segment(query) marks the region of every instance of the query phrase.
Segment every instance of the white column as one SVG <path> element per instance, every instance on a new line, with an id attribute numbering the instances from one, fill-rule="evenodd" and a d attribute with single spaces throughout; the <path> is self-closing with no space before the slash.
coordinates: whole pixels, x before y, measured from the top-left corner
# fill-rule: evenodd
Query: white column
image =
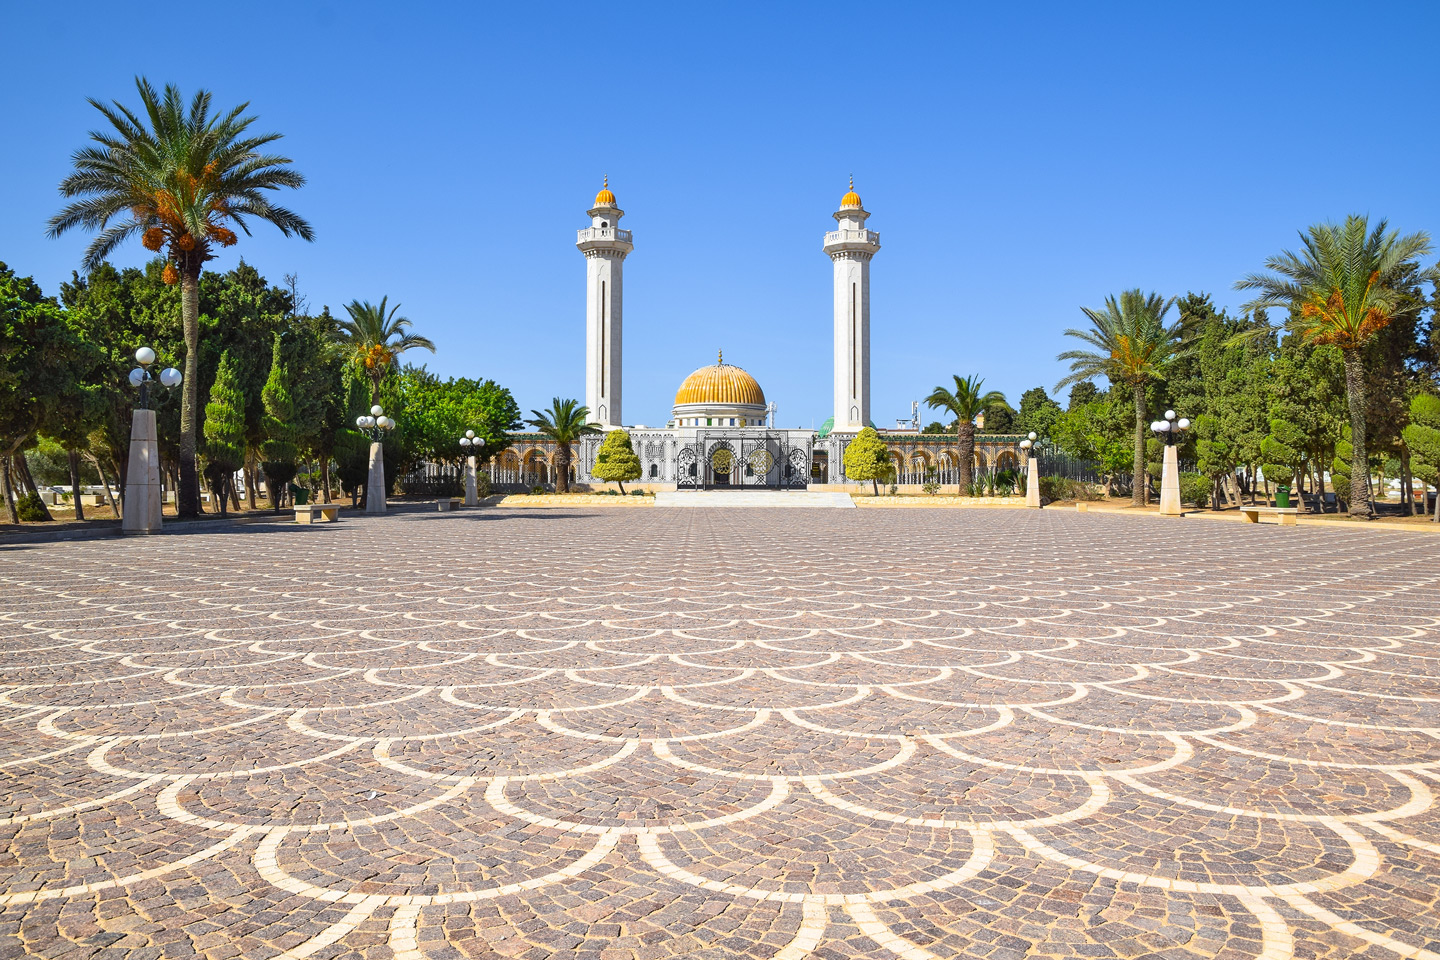
<path id="1" fill-rule="evenodd" d="M 833 431 L 854 433 L 870 423 L 870 261 L 880 248 L 879 235 L 864 226 L 870 214 L 861 207 L 859 197 L 852 191 L 843 197 L 841 207 L 834 215 L 838 229 L 825 234 L 823 248 L 833 261 L 834 303 L 834 412 Z"/>
<path id="2" fill-rule="evenodd" d="M 591 226 L 577 231 L 577 246 L 586 258 L 586 372 L 585 397 L 592 421 L 607 427 L 623 424 L 621 385 L 623 341 L 623 261 L 633 247 L 631 231 L 617 226 L 624 213 L 617 205 L 606 181 L 589 213 Z"/>
<path id="3" fill-rule="evenodd" d="M 470 507 L 478 506 L 477 485 L 477 466 L 476 457 L 472 455 L 467 458 L 465 506 Z"/>
<path id="4" fill-rule="evenodd" d="M 1041 508 L 1040 482 L 1038 464 L 1038 458 L 1031 456 L 1027 460 L 1026 506 L 1032 508 Z"/>
<path id="5" fill-rule="evenodd" d="M 365 514 L 384 514 L 387 509 L 386 499 L 387 493 L 384 473 L 383 444 L 379 442 L 371 442 L 369 453 L 369 464 L 366 489 Z"/>
<path id="6" fill-rule="evenodd" d="M 155 534 L 162 531 L 162 496 L 155 410 L 135 409 L 132 420 L 132 432 L 123 504 L 122 530 L 123 534 Z"/>
<path id="7" fill-rule="evenodd" d="M 1183 516 L 1183 510 L 1179 480 L 1178 457 L 1177 446 L 1173 444 L 1166 444 L 1164 454 L 1159 514 L 1165 516 Z"/>
<path id="8" fill-rule="evenodd" d="M 623 331 L 623 258 L 598 253 L 587 258 L 587 344 L 586 403 L 595 421 L 604 425 L 622 424 L 621 397 Z"/>

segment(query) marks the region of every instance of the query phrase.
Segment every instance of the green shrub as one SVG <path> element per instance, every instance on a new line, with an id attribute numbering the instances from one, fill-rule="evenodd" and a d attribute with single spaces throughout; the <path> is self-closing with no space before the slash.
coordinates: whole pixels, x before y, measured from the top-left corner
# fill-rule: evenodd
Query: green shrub
<path id="1" fill-rule="evenodd" d="M 546 493 L 544 486 L 539 484 L 532 486 L 529 492 L 532 495 L 542 495 Z"/>
<path id="2" fill-rule="evenodd" d="M 1067 500 L 1086 501 L 1099 499 L 1090 485 L 1083 481 L 1057 476 L 1045 476 L 1040 478 L 1040 491 L 1042 500 L 1053 501 Z"/>
<path id="3" fill-rule="evenodd" d="M 637 489 L 631 491 L 629 495 L 635 497 L 641 497 L 646 495 L 646 492 L 642 490 Z"/>
<path id="4" fill-rule="evenodd" d="M 922 491 L 928 495 L 935 496 L 941 488 L 941 484 L 933 480 L 928 480 L 922 484 Z"/>
<path id="5" fill-rule="evenodd" d="M 1213 485 L 1211 479 L 1201 474 L 1185 472 L 1180 475 L 1180 486 L 1182 503 L 1205 507 L 1209 505 Z"/>
<path id="6" fill-rule="evenodd" d="M 17 512 L 19 519 L 23 522 L 42 522 L 52 519 L 38 493 L 31 492 L 19 498 L 17 502 Z"/>

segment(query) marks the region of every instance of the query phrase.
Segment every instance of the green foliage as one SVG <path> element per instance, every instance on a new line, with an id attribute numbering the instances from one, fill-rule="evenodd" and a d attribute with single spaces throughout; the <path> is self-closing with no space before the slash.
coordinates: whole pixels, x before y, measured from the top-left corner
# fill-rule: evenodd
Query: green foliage
<path id="1" fill-rule="evenodd" d="M 929 408 L 944 410 L 954 416 L 959 458 L 959 481 L 962 487 L 967 487 L 971 478 L 974 458 L 974 420 L 987 409 L 1010 411 L 1009 405 L 1001 391 L 983 391 L 984 380 L 977 375 L 963 378 L 953 374 L 954 391 L 938 385 L 924 401 Z"/>
<path id="2" fill-rule="evenodd" d="M 468 455 L 474 455 L 482 463 L 504 450 L 510 443 L 509 431 L 521 427 L 519 410 L 509 390 L 490 380 L 477 381 L 466 378 L 442 380 L 422 367 L 406 367 L 395 381 L 393 395 L 386 403 L 393 403 L 399 425 L 397 431 L 403 450 L 403 470 L 407 472 L 421 461 L 458 464 Z M 462 447 L 458 441 L 468 431 L 474 431 L 478 446 Z"/>
<path id="3" fill-rule="evenodd" d="M 1113 391 L 1099 394 L 1092 399 L 1074 406 L 1056 418 L 1051 429 L 1050 440 L 1070 457 L 1097 462 L 1107 487 L 1113 491 L 1133 465 L 1133 445 L 1129 437 L 1131 421 L 1130 402 L 1123 396 Z"/>
<path id="4" fill-rule="evenodd" d="M 1024 434 L 1034 431 L 1040 438 L 1049 439 L 1056 419 L 1063 413 L 1060 406 L 1048 396 L 1043 387 L 1038 386 L 1025 391 L 1022 395 L 1018 413 L 1014 425 L 1015 432 Z M 1094 389 L 1094 385 L 1087 382 L 1087 385 Z M 1075 390 L 1081 388 L 1077 383 Z"/>
<path id="5" fill-rule="evenodd" d="M 421 348 L 435 352 L 435 345 L 428 338 L 407 332 L 412 325 L 409 319 L 395 316 L 400 304 L 386 312 L 388 297 L 383 297 L 378 305 L 356 300 L 345 306 L 350 319 L 336 322 L 336 337 L 348 353 L 351 360 L 372 382 L 372 403 L 379 403 L 381 383 L 391 369 L 396 358 L 411 349 Z"/>
<path id="6" fill-rule="evenodd" d="M 1080 480 L 1057 476 L 1041 476 L 1040 481 L 1040 491 L 1042 500 L 1052 502 L 1064 500 L 1089 501 L 1099 499 L 1090 485 Z"/>
<path id="7" fill-rule="evenodd" d="M 607 432 L 590 473 L 600 480 L 617 482 L 623 495 L 623 482 L 640 478 L 642 474 L 641 462 L 633 449 L 630 435 L 621 428 Z"/>
<path id="8" fill-rule="evenodd" d="M 988 405 L 983 412 L 983 432 L 991 434 L 1009 434 L 1015 432 L 1016 413 L 1008 404 L 1003 403 Z"/>
<path id="9" fill-rule="evenodd" d="M 558 447 L 556 462 L 557 492 L 566 493 L 569 489 L 569 466 L 571 459 L 571 445 L 585 435 L 600 433 L 600 428 L 587 422 L 591 411 L 577 400 L 554 397 L 550 408 L 544 412 L 532 409 L 533 419 L 526 421 L 539 432 L 553 439 Z"/>
<path id="10" fill-rule="evenodd" d="M 20 521 L 25 522 L 44 522 L 53 520 L 40 496 L 32 491 L 18 498 L 16 505 L 17 514 Z"/>
<path id="11" fill-rule="evenodd" d="M 245 449 L 245 398 L 236 365 L 227 351 L 222 357 L 215 380 L 210 389 L 209 400 L 205 408 L 204 435 L 206 441 L 205 454 L 208 461 L 219 470 L 232 473 L 243 466 Z"/>
<path id="12" fill-rule="evenodd" d="M 1210 477 L 1200 473 L 1182 472 L 1180 476 L 1180 489 L 1182 502 L 1202 507 L 1208 506 L 1214 482 Z"/>
<path id="13" fill-rule="evenodd" d="M 1270 421 L 1270 433 L 1261 442 L 1262 469 L 1266 477 L 1274 484 L 1292 484 L 1304 468 L 1306 460 L 1304 449 L 1306 437 L 1300 427 L 1289 421 L 1277 418 Z"/>
<path id="14" fill-rule="evenodd" d="M 1331 464 L 1332 483 L 1338 499 L 1348 502 L 1350 495 L 1353 448 L 1348 424 L 1336 444 L 1334 458 Z"/>
<path id="15" fill-rule="evenodd" d="M 1440 489 L 1440 397 L 1423 393 L 1414 395 L 1410 404 L 1409 415 L 1411 423 L 1403 430 L 1402 436 L 1410 452 L 1412 474 L 1424 483 Z"/>
<path id="16" fill-rule="evenodd" d="M 878 495 L 878 482 L 888 480 L 893 473 L 894 467 L 885 444 L 875 429 L 867 426 L 861 430 L 847 446 L 843 457 L 845 474 L 849 479 L 861 482 L 868 480 L 872 482 L 872 491 Z"/>
<path id="17" fill-rule="evenodd" d="M 923 428 L 921 433 L 925 435 L 944 435 L 949 433 L 953 430 L 953 426 L 949 427 L 939 421 L 932 421 Z"/>
<path id="18" fill-rule="evenodd" d="M 285 487 L 295 475 L 297 450 L 295 442 L 294 407 L 290 392 L 289 375 L 283 361 L 280 336 L 274 338 L 271 371 L 262 392 L 262 399 L 265 411 L 264 429 L 265 439 L 263 446 L 264 458 L 262 465 L 266 478 L 267 491 L 272 504 L 278 509 Z"/>

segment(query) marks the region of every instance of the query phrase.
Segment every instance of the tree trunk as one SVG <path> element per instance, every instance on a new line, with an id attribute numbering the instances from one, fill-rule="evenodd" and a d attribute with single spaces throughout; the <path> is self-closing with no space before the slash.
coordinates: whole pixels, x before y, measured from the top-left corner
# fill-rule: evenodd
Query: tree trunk
<path id="1" fill-rule="evenodd" d="M 1352 517 L 1374 518 L 1374 509 L 1368 495 L 1369 466 L 1366 447 L 1365 394 L 1363 360 L 1359 348 L 1350 348 L 1342 351 L 1343 355 L 1353 454 L 1351 460 L 1351 481 L 1349 495 L 1349 512 Z"/>
<path id="2" fill-rule="evenodd" d="M 569 443 L 559 443 L 556 459 L 556 478 L 555 485 L 557 494 L 569 494 L 569 484 L 568 471 L 571 454 Z"/>
<path id="3" fill-rule="evenodd" d="M 1323 465 L 1320 461 L 1315 464 L 1317 487 L 1317 498 L 1318 508 L 1317 512 L 1323 515 L 1325 512 L 1325 486 Z"/>
<path id="4" fill-rule="evenodd" d="M 9 455 L 0 456 L 0 485 L 3 489 L 4 498 L 10 522 L 18 525 L 20 522 L 14 496 Z"/>
<path id="5" fill-rule="evenodd" d="M 102 462 L 99 457 L 92 457 L 100 477 L 102 488 L 105 492 L 106 498 L 111 507 L 113 513 L 116 518 L 122 518 L 122 511 L 120 503 L 116 500 Z"/>
<path id="6" fill-rule="evenodd" d="M 81 498 L 80 471 L 80 453 L 76 450 L 70 450 L 67 454 L 68 463 L 72 487 L 72 496 L 74 500 L 75 520 L 80 521 L 85 520 Z"/>
<path id="7" fill-rule="evenodd" d="M 1402 485 L 1402 497 L 1408 502 L 1410 516 L 1419 515 L 1414 494 L 1414 484 L 1410 466 L 1410 456 L 1408 447 L 1402 442 L 1400 446 L 1401 479 Z"/>
<path id="8" fill-rule="evenodd" d="M 177 514 L 182 517 L 195 517 L 202 513 L 199 480 L 196 464 L 197 436 L 199 416 L 199 340 L 198 322 L 199 302 L 199 270 L 184 269 L 181 276 L 182 324 L 186 355 L 184 362 L 179 449 L 180 483 L 178 493 Z"/>
<path id="9" fill-rule="evenodd" d="M 331 502 L 332 498 L 331 489 L 330 466 L 330 455 L 329 451 L 325 451 L 320 458 L 320 491 L 323 498 L 324 502 Z"/>
<path id="10" fill-rule="evenodd" d="M 961 496 L 968 496 L 970 492 L 970 487 L 974 476 L 973 471 L 975 443 L 974 439 L 975 429 L 973 421 L 969 421 L 957 415 L 957 447 L 960 460 L 959 471 L 959 483 Z"/>
<path id="11" fill-rule="evenodd" d="M 1136 422 L 1135 430 L 1133 475 L 1132 505 L 1145 506 L 1148 501 L 1148 476 L 1146 470 L 1146 409 L 1145 388 L 1143 383 L 1133 384 L 1134 389 Z"/>
<path id="12" fill-rule="evenodd" d="M 46 521 L 54 521 L 40 493 L 39 489 L 28 467 L 28 462 L 25 453 L 22 448 L 15 456 L 16 466 L 22 482 L 36 497 L 39 502 Z"/>

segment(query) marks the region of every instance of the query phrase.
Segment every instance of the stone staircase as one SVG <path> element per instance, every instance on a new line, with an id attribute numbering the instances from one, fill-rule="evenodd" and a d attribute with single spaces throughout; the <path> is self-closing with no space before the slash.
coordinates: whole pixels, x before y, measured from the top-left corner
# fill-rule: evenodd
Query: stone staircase
<path id="1" fill-rule="evenodd" d="M 854 509 L 853 501 L 848 493 L 840 492 L 778 491 L 736 491 L 713 490 L 709 491 L 686 491 L 656 492 L 655 507 L 730 508 L 828 508 Z"/>

